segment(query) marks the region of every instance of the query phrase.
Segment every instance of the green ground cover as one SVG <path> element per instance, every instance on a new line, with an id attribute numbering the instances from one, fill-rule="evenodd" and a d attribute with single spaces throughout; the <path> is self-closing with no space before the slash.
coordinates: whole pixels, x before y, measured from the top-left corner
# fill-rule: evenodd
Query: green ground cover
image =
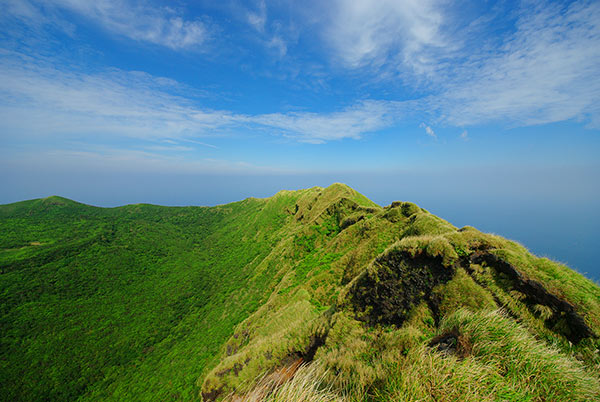
<path id="1" fill-rule="evenodd" d="M 0 400 L 28 400 L 217 400 L 246 395 L 247 400 L 332 400 L 340 401 L 429 400 L 479 400 L 580 401 L 600 399 L 600 341 L 600 287 L 561 264 L 533 256 L 522 245 L 466 227 L 461 230 L 407 201 L 381 208 L 345 185 L 335 184 L 329 187 L 280 192 L 271 198 L 246 200 L 216 207 L 165 207 L 142 204 L 113 208 L 98 208 L 55 197 L 0 206 Z M 304 363 L 297 377 L 291 369 Z"/>

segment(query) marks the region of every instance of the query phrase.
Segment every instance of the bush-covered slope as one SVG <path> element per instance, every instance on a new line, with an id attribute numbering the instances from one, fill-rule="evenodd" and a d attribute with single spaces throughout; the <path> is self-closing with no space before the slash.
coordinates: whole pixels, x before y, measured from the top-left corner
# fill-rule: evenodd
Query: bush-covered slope
<path id="1" fill-rule="evenodd" d="M 583 401 L 600 399 L 600 341 L 600 287 L 564 266 L 535 256 L 516 243 L 466 227 L 459 229 L 413 204 L 399 201 L 383 209 L 346 186 L 337 183 L 329 187 L 281 192 L 268 199 L 251 199 L 216 207 L 167 207 L 136 205 L 108 209 L 92 207 L 57 197 L 0 206 L 1 400 L 240 400 L 415 400 L 478 400 Z"/>

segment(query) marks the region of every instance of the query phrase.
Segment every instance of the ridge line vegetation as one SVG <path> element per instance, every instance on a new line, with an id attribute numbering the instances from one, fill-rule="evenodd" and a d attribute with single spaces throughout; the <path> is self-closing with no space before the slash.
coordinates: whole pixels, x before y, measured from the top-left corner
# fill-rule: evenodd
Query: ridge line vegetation
<path id="1" fill-rule="evenodd" d="M 442 400 L 587 401 L 600 399 L 600 287 L 561 264 L 533 256 L 520 244 L 467 227 L 460 229 L 409 202 L 396 202 L 382 208 L 347 186 L 337 183 L 325 188 L 285 191 L 264 199 L 253 198 L 214 207 L 169 207 L 141 204 L 112 208 L 93 207 L 56 196 L 0 206 L 0 328 L 0 379 L 2 400 L 238 400 L 427 401 Z"/>

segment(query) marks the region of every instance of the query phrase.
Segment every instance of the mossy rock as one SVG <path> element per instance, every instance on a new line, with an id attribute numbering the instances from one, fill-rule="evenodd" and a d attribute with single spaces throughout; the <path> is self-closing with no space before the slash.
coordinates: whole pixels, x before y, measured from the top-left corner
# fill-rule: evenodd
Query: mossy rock
<path id="1" fill-rule="evenodd" d="M 442 257 L 433 257 L 424 252 L 418 252 L 414 254 L 399 248 L 392 248 L 377 258 L 370 268 L 356 281 L 350 292 L 352 303 L 358 319 L 371 324 L 379 324 L 400 326 L 406 319 L 413 308 L 424 300 L 429 300 L 433 289 L 438 284 L 448 282 L 454 275 L 455 269 L 444 264 Z"/>

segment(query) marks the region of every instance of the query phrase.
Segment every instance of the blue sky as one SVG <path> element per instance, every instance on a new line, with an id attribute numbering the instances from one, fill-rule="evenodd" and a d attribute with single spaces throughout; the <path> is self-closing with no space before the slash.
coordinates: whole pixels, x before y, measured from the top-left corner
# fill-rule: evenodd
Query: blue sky
<path id="1" fill-rule="evenodd" d="M 1 203 L 58 194 L 100 206 L 144 201 L 172 205 L 222 203 L 250 196 L 267 196 L 282 188 L 296 188 L 345 181 L 380 203 L 406 198 L 438 211 L 467 218 L 473 205 L 494 205 L 482 217 L 518 202 L 558 206 L 568 204 L 592 214 L 586 222 L 600 223 L 595 207 L 600 193 L 600 5 L 597 1 L 560 2 L 535 0 L 484 2 L 421 0 L 237 1 L 0 0 L 0 167 Z"/>

